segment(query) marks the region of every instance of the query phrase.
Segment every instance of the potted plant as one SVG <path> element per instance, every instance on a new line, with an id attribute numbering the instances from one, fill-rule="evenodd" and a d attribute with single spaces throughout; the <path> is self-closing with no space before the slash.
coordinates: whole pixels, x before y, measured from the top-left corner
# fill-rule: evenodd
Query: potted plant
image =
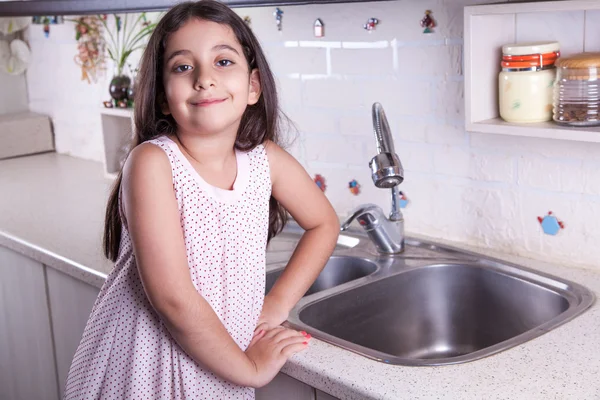
<path id="1" fill-rule="evenodd" d="M 99 18 L 103 26 L 107 36 L 106 41 L 106 48 L 108 53 L 108 57 L 114 62 L 115 71 L 110 83 L 109 91 L 112 98 L 114 99 L 115 105 L 123 107 L 131 106 L 133 101 L 131 86 L 132 84 L 131 79 L 125 72 L 125 66 L 130 55 L 137 50 L 143 49 L 146 44 L 145 40 L 152 32 L 157 24 L 150 22 L 147 18 L 146 13 L 141 13 L 133 22 L 129 21 L 131 16 L 126 13 L 124 17 L 114 14 L 114 27 L 109 27 L 107 15 L 103 15 Z"/>

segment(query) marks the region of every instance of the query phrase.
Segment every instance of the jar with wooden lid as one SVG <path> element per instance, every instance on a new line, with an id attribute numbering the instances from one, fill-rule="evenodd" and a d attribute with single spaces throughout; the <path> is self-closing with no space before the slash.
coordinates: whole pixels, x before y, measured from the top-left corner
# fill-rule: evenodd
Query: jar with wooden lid
<path id="1" fill-rule="evenodd" d="M 520 123 L 532 123 L 552 120 L 553 100 L 553 87 L 556 76 L 554 64 L 560 55 L 560 46 L 558 42 L 526 42 L 503 45 L 502 52 L 501 71 L 499 75 L 499 113 L 501 118 L 509 122 Z"/>
<path id="2" fill-rule="evenodd" d="M 556 64 L 557 70 L 557 76 L 554 91 L 554 97 L 553 120 L 558 124 L 570 126 L 593 126 L 600 125 L 600 87 L 599 83 L 600 73 L 600 53 L 586 52 L 559 59 Z"/>

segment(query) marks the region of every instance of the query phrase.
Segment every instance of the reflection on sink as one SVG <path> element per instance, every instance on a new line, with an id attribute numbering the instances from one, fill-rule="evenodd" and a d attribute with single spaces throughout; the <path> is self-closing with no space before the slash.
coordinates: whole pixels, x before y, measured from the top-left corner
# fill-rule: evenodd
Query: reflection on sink
<path id="1" fill-rule="evenodd" d="M 282 252 L 291 253 L 295 248 L 302 235 L 302 232 L 288 232 L 284 231 L 275 237 L 269 244 L 266 250 L 270 253 L 277 252 Z M 350 249 L 358 245 L 361 240 L 356 237 L 342 234 L 338 238 L 336 246 L 336 250 Z"/>
<path id="2" fill-rule="evenodd" d="M 360 258 L 345 256 L 332 256 L 329 260 L 323 270 L 312 285 L 308 290 L 305 296 L 325 290 L 363 277 L 373 273 L 377 270 L 377 266 L 374 262 Z M 266 293 L 268 293 L 283 271 L 283 268 L 267 273 L 266 278 Z"/>
<path id="3" fill-rule="evenodd" d="M 542 275 L 510 266 L 461 263 L 445 263 L 408 269 L 381 279 L 364 283 L 313 301 L 308 299 L 290 315 L 289 323 L 294 327 L 308 331 L 318 338 L 378 360 L 394 364 L 413 365 L 441 365 L 472 361 L 517 345 L 542 334 L 581 313 L 593 303 L 593 294 L 577 284 L 567 284 Z"/>

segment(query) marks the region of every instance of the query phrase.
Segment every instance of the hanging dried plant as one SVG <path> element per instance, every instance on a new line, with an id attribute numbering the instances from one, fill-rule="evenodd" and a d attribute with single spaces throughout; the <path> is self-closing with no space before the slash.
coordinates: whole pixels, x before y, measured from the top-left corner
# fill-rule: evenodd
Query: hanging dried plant
<path id="1" fill-rule="evenodd" d="M 96 83 L 98 78 L 99 72 L 106 70 L 105 61 L 105 51 L 106 45 L 103 33 L 103 25 L 99 16 L 83 16 L 75 20 L 69 20 L 76 23 L 76 39 L 78 43 L 78 53 L 74 58 L 76 64 L 80 66 L 82 71 L 81 80 L 85 80 L 89 83 L 93 82 Z"/>

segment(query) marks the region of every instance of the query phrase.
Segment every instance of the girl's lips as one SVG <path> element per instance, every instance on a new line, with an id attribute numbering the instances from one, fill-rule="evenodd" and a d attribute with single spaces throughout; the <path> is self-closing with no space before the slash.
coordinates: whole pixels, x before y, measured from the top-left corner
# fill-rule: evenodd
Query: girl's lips
<path id="1" fill-rule="evenodd" d="M 224 99 L 205 99 L 207 100 L 203 100 L 190 103 L 194 106 L 203 107 L 212 105 L 220 103 L 226 100 Z"/>

